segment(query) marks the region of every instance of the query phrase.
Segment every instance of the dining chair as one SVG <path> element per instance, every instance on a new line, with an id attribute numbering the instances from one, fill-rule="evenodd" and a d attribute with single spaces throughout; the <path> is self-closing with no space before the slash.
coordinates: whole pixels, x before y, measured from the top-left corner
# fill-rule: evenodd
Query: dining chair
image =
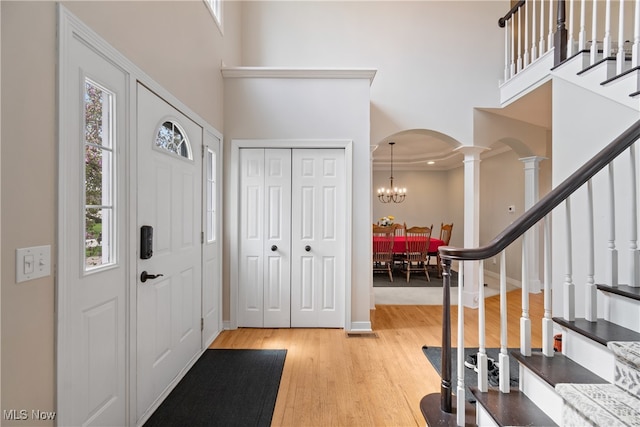
<path id="1" fill-rule="evenodd" d="M 407 227 L 405 222 L 404 224 L 395 223 L 390 226 L 394 228 L 394 251 L 393 255 L 394 261 L 394 266 L 397 264 L 402 264 L 402 260 L 404 252 L 404 246 L 405 232 Z M 397 249 L 399 245 L 402 245 L 402 251 L 398 251 Z"/>
<path id="2" fill-rule="evenodd" d="M 393 257 L 394 233 L 394 229 L 392 226 L 382 227 L 384 226 L 373 225 L 373 253 L 372 257 L 373 267 L 373 273 L 387 271 L 391 282 L 393 282 L 393 272 L 392 274 L 394 260 Z"/>
<path id="3" fill-rule="evenodd" d="M 443 242 L 443 246 L 448 246 L 450 241 L 451 236 L 452 232 L 453 224 L 454 223 L 448 224 L 441 223 L 440 232 L 440 238 Z M 436 257 L 438 275 L 441 279 L 442 275 L 442 268 L 440 256 L 438 250 L 428 253 L 427 264 L 430 264 L 431 255 L 432 256 Z"/>
<path id="4" fill-rule="evenodd" d="M 433 226 L 429 227 L 423 227 L 416 226 L 405 229 L 405 253 L 403 256 L 403 271 L 406 275 L 407 282 L 409 282 L 412 267 L 422 268 L 428 281 L 430 281 L 430 277 L 427 268 L 428 250 Z"/>

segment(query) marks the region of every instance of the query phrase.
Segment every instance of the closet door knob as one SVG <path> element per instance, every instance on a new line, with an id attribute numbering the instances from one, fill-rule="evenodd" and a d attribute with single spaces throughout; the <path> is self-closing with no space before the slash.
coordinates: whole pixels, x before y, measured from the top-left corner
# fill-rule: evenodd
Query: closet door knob
<path id="1" fill-rule="evenodd" d="M 308 245 L 305 246 L 305 251 L 309 252 L 311 249 L 312 248 Z"/>
<path id="2" fill-rule="evenodd" d="M 271 251 L 275 251 L 277 250 L 277 246 L 276 245 L 272 245 L 271 247 Z"/>

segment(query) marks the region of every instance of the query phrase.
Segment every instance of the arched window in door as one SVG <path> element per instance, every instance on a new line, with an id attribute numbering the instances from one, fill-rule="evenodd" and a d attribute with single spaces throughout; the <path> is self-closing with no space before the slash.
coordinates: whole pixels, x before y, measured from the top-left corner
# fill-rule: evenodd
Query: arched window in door
<path id="1" fill-rule="evenodd" d="M 179 125 L 178 123 L 171 121 L 165 121 L 160 127 L 157 133 L 155 143 L 156 147 L 178 156 L 191 160 L 193 159 L 190 145 L 185 133 Z"/>

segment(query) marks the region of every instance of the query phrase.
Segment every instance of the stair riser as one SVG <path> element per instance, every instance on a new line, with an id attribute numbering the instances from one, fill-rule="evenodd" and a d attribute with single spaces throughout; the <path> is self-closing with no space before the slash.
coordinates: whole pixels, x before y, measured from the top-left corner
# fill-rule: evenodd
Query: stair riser
<path id="1" fill-rule="evenodd" d="M 476 424 L 479 426 L 493 426 L 497 427 L 499 426 L 492 417 L 481 404 L 476 404 Z"/>
<path id="2" fill-rule="evenodd" d="M 520 385 L 520 390 L 522 391 L 557 424 L 561 425 L 562 419 L 563 400 L 548 383 L 541 378 L 529 369 L 521 365 L 519 369 Z"/>
<path id="3" fill-rule="evenodd" d="M 640 70 L 635 70 L 604 85 L 611 97 L 614 97 L 623 99 L 631 94 L 640 90 Z"/>
<path id="4" fill-rule="evenodd" d="M 604 318 L 612 322 L 637 332 L 640 332 L 640 306 L 637 302 L 619 295 L 604 293 Z"/>
<path id="5" fill-rule="evenodd" d="M 610 350 L 604 346 L 570 330 L 563 328 L 563 354 L 601 377 L 610 383 L 614 383 L 614 357 Z"/>

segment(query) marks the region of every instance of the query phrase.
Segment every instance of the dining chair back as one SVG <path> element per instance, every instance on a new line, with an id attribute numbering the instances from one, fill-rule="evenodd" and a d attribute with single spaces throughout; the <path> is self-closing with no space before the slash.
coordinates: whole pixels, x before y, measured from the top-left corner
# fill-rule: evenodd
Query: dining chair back
<path id="1" fill-rule="evenodd" d="M 428 281 L 430 281 L 430 277 L 427 268 L 428 250 L 430 242 L 433 226 L 427 227 L 416 226 L 405 229 L 405 253 L 403 256 L 403 271 L 406 275 L 407 281 L 408 283 L 410 279 L 411 270 L 414 266 L 423 270 Z"/>
<path id="2" fill-rule="evenodd" d="M 440 232 L 440 238 L 443 242 L 443 246 L 448 246 L 451 238 L 453 223 L 447 224 L 441 223 Z M 436 250 L 435 252 L 429 252 L 428 257 L 427 263 L 429 264 L 432 256 L 436 257 L 436 263 L 439 277 L 442 277 L 442 269 L 441 260 L 439 255 L 439 251 Z"/>
<path id="3" fill-rule="evenodd" d="M 373 267 L 373 272 L 387 272 L 392 283 L 393 281 L 393 273 L 392 275 L 393 262 L 394 228 L 390 226 L 385 227 L 377 225 L 373 225 L 373 253 L 372 257 Z"/>

